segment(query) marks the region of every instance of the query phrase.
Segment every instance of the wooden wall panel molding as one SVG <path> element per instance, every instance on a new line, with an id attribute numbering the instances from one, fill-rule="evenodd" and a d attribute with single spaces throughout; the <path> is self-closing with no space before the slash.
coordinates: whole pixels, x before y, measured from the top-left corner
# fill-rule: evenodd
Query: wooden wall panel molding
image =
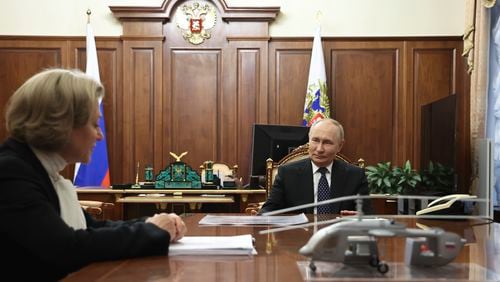
<path id="1" fill-rule="evenodd" d="M 27 79 L 42 69 L 50 67 L 61 66 L 62 62 L 61 55 L 61 49 L 53 48 L 40 48 L 32 47 L 26 48 L 4 47 L 0 46 L 0 60 L 1 64 L 0 73 L 0 105 L 5 105 L 10 97 L 21 84 Z M 4 114 L 0 115 L 0 136 L 3 137 L 8 136 L 4 125 L 5 121 Z"/>
<path id="2" fill-rule="evenodd" d="M 409 159 L 418 169 L 419 165 L 420 106 L 428 101 L 439 98 L 439 93 L 451 92 L 458 96 L 459 120 L 459 131 L 457 159 L 459 164 L 460 187 L 468 187 L 466 179 L 470 173 L 468 150 L 468 95 L 467 83 L 468 77 L 464 75 L 464 66 L 459 55 L 462 47 L 460 38 L 408 38 L 396 39 L 388 38 L 363 40 L 363 39 L 323 38 L 323 45 L 332 116 L 342 122 L 346 128 L 346 143 L 342 151 L 349 156 L 366 158 L 368 164 L 374 164 L 381 161 L 391 161 L 399 166 Z M 269 123 L 297 125 L 301 124 L 303 106 L 309 66 L 312 40 L 299 38 L 288 39 L 281 38 L 272 40 L 269 45 L 269 102 L 268 107 Z"/>
<path id="3" fill-rule="evenodd" d="M 5 40 L 0 37 L 0 62 L 2 66 L 0 70 L 1 76 L 0 92 L 3 98 L 8 97 L 28 78 L 42 69 L 53 67 L 61 67 L 68 66 L 68 44 L 63 40 L 46 42 L 40 39 L 36 40 L 17 40 L 13 39 Z"/>
<path id="4" fill-rule="evenodd" d="M 168 114 L 170 121 L 165 125 L 170 128 L 171 135 L 164 137 L 170 139 L 171 148 L 166 150 L 179 154 L 186 151 L 190 152 L 182 159 L 196 169 L 206 160 L 217 160 L 217 145 L 220 141 L 220 127 L 219 115 L 221 111 L 221 71 L 221 50 L 174 50 L 171 54 L 171 78 L 169 91 L 170 101 L 169 107 L 171 110 Z M 169 156 L 165 156 L 165 161 L 168 163 L 174 160 Z"/>
<path id="5" fill-rule="evenodd" d="M 239 11 L 229 9 L 216 1 L 212 1 L 217 9 L 217 24 L 211 31 L 211 36 L 199 45 L 190 44 L 183 36 L 175 21 L 165 22 L 163 34 L 165 35 L 163 69 L 164 108 L 163 149 L 165 153 L 172 151 L 179 152 L 190 151 L 184 160 L 195 169 L 204 161 L 211 160 L 231 165 L 238 164 L 241 176 L 247 181 L 250 160 L 252 125 L 256 122 L 267 122 L 267 74 L 269 29 L 266 9 L 245 8 Z M 172 20 L 178 11 L 173 5 L 168 15 Z M 168 154 L 164 154 L 164 166 L 173 160 Z"/>
<path id="6" fill-rule="evenodd" d="M 267 36 L 263 37 L 241 36 L 227 36 L 226 39 L 228 41 L 247 41 L 251 42 L 262 41 L 269 41 L 271 37 Z"/>
<path id="7" fill-rule="evenodd" d="M 156 7 L 145 6 L 141 7 L 137 6 L 109 6 L 111 10 L 117 18 L 123 21 L 157 20 L 161 20 L 164 22 L 171 18 L 172 10 L 180 3 L 185 1 L 173 0 L 164 0 L 160 6 Z M 265 21 L 273 21 L 276 17 L 280 10 L 280 7 L 236 7 L 228 6 L 225 0 L 213 0 L 208 2 L 215 4 L 221 13 L 221 17 L 226 21 L 248 21 L 252 22 Z"/>
<path id="8" fill-rule="evenodd" d="M 413 115 L 414 144 L 413 153 L 413 158 L 416 165 L 420 165 L 420 146 L 421 142 L 420 138 L 421 126 L 421 107 L 432 102 L 444 97 L 455 94 L 454 88 L 454 72 L 453 63 L 455 50 L 451 49 L 413 49 L 413 63 L 412 76 L 413 86 L 411 90 L 412 96 L 414 100 Z"/>
<path id="9" fill-rule="evenodd" d="M 470 104 L 467 85 L 467 81 L 468 77 L 463 75 L 465 67 L 462 56 L 462 45 L 446 40 L 429 42 L 409 42 L 407 45 L 406 55 L 408 60 L 407 66 L 409 79 L 408 88 L 409 95 L 413 98 L 412 116 L 408 118 L 412 123 L 412 130 L 414 138 L 414 143 L 412 147 L 412 158 L 416 166 L 421 166 L 420 154 L 421 142 L 420 138 L 421 126 L 421 107 L 424 105 L 450 95 L 456 95 L 457 103 L 457 117 L 456 152 L 455 156 L 457 167 L 459 192 L 468 193 L 470 171 L 469 117 L 469 106 Z"/>
<path id="10" fill-rule="evenodd" d="M 307 88 L 308 73 L 312 46 L 312 42 L 302 41 L 304 42 L 285 42 L 279 41 L 277 42 L 271 42 L 269 49 L 269 76 L 268 113 L 268 124 L 277 124 L 301 125 L 303 112 L 305 95 Z"/>
<path id="11" fill-rule="evenodd" d="M 235 157 L 234 162 L 240 164 L 240 173 L 245 176 L 245 180 L 250 174 L 250 162 L 248 158 L 251 153 L 252 139 L 253 135 L 252 128 L 252 123 L 258 123 L 259 119 L 262 99 L 266 100 L 265 93 L 258 86 L 262 85 L 261 69 L 263 64 L 262 59 L 262 50 L 259 48 L 237 48 L 237 87 L 234 108 L 231 112 L 233 116 L 226 121 L 225 124 L 231 124 L 230 128 L 233 128 L 232 132 L 227 131 L 226 138 L 229 142 L 227 142 L 227 146 L 222 146 L 220 150 L 221 154 L 221 159 Z M 235 124 L 229 123 L 231 118 L 235 120 Z M 232 96 L 229 92 L 227 96 Z M 232 150 L 227 151 L 228 147 Z"/>
<path id="12" fill-rule="evenodd" d="M 195 169 L 206 159 L 240 165 L 240 175 L 247 181 L 251 156 L 251 129 L 253 123 L 301 125 L 312 43 L 311 38 L 282 38 L 259 40 L 269 35 L 250 36 L 234 35 L 233 31 L 240 22 L 233 22 L 234 26 L 220 25 L 206 45 L 194 46 L 186 42 L 172 24 L 165 23 L 160 34 L 156 31 L 119 38 L 97 38 L 97 44 L 102 82 L 106 87 L 105 111 L 112 183 L 134 182 L 136 162 L 153 164 L 156 173 L 173 160 L 167 153 L 189 151 L 186 161 Z M 352 38 L 323 38 L 326 70 L 333 115 L 346 126 L 347 142 L 343 151 L 351 157 L 364 157 L 370 165 L 380 161 L 390 161 L 400 165 L 407 159 L 418 165 L 419 159 L 420 106 L 446 95 L 457 94 L 458 108 L 458 143 L 457 157 L 460 191 L 467 192 L 470 166 L 468 77 L 461 57 L 461 38 Z M 25 38 L 27 37 L 0 37 L 0 104 L 4 104 L 15 89 L 31 75 L 46 67 L 55 66 L 84 68 L 85 60 L 84 38 L 62 37 L 57 40 L 53 37 Z M 5 131 L 0 131 L 0 137 L 5 138 Z M 244 29 L 248 26 L 243 23 L 240 27 Z M 64 175 L 71 178 L 72 172 Z"/>
<path id="13" fill-rule="evenodd" d="M 330 85 L 332 96 L 332 112 L 334 117 L 342 123 L 345 129 L 346 142 L 343 149 L 344 153 L 354 159 L 361 157 L 368 163 L 372 164 L 382 160 L 396 162 L 397 151 L 399 147 L 398 132 L 398 114 L 401 114 L 398 97 L 400 93 L 398 89 L 399 82 L 398 61 L 398 49 L 358 49 L 354 48 L 350 49 L 331 49 L 331 68 Z"/>
<path id="14" fill-rule="evenodd" d="M 162 86 L 161 78 L 163 74 L 162 69 L 162 41 L 123 41 L 123 95 L 121 96 L 123 108 L 123 146 L 121 150 L 123 155 L 122 176 L 121 182 L 130 182 L 135 180 L 137 162 L 141 163 L 141 170 L 147 163 L 159 168 L 162 162 L 163 150 L 161 145 L 163 109 Z"/>
<path id="15" fill-rule="evenodd" d="M 285 50 L 277 52 L 277 74 L 280 78 L 276 86 L 276 96 L 268 103 L 275 106 L 274 109 L 270 109 L 269 115 L 269 119 L 272 123 L 281 124 L 301 125 L 304 106 L 304 100 L 307 89 L 308 76 L 301 75 L 308 69 L 310 58 L 310 52 L 303 50 Z"/>
<path id="16" fill-rule="evenodd" d="M 53 67 L 76 68 L 85 71 L 86 63 L 85 38 L 79 37 L 43 37 L 9 36 L 0 38 L 0 68 L 1 78 L 6 79 L 0 82 L 0 105 L 4 106 L 9 97 L 23 82 L 34 74 L 46 68 Z M 96 39 L 96 44 L 100 65 L 101 80 L 106 90 L 106 96 L 104 100 L 104 113 L 106 122 L 111 179 L 121 179 L 121 155 L 116 148 L 121 148 L 121 135 L 117 129 L 121 127 L 121 108 L 118 97 L 121 93 L 122 81 L 121 83 L 122 67 L 121 42 L 116 38 L 105 37 Z M 1 120 L 0 138 L 3 140 L 7 135 L 4 125 L 4 116 L 2 111 Z M 62 174 L 71 180 L 73 176 L 72 167 L 68 167 Z"/>
<path id="17" fill-rule="evenodd" d="M 399 54 L 403 45 L 399 43 L 344 41 L 325 40 L 323 40 L 327 78 L 329 88 L 328 94 L 331 104 L 332 116 L 342 122 L 346 128 L 347 143 L 344 147 L 344 152 L 353 158 L 362 157 L 375 162 L 379 160 L 397 161 L 398 149 L 396 145 L 402 142 L 398 137 L 401 133 L 398 127 L 398 121 L 404 113 L 400 104 L 405 100 L 399 98 L 401 79 L 400 75 Z M 281 41 L 271 42 L 270 70 L 269 117 L 270 123 L 297 125 L 302 125 L 302 117 L 312 45 L 310 41 L 296 41 L 286 43 Z M 370 120 L 371 126 L 367 126 L 366 120 Z M 386 127 L 383 131 L 377 129 L 381 127 Z M 368 135 L 374 138 L 364 138 Z M 383 105 L 378 101 L 384 101 Z"/>
<path id="18" fill-rule="evenodd" d="M 6 37 L 0 37 L 0 104 L 2 109 L 0 119 L 0 140 L 4 140 L 8 135 L 5 128 L 4 108 L 8 100 L 18 87 L 34 74 L 44 69 L 54 67 L 69 67 L 69 62 L 68 41 L 62 38 L 58 40 L 52 39 L 47 41 L 40 37 L 21 37 L 17 39 L 11 35 Z M 63 175 L 71 178 L 72 172 L 72 168 L 68 168 L 62 172 Z"/>
<path id="19" fill-rule="evenodd" d="M 166 38 L 163 36 L 121 36 L 121 39 L 124 41 L 162 41 Z"/>

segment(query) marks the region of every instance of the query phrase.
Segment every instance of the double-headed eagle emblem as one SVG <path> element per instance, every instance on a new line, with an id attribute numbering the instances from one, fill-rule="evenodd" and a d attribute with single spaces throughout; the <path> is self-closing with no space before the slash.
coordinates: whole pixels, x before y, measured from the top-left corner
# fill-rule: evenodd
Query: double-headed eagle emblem
<path id="1" fill-rule="evenodd" d="M 189 152 L 186 152 L 188 151 L 184 152 L 181 154 L 179 156 L 172 152 L 169 152 L 171 156 L 175 158 L 176 160 L 176 162 L 180 162 L 182 157 L 186 155 Z"/>
<path id="2" fill-rule="evenodd" d="M 215 26 L 216 20 L 216 14 L 215 7 L 208 3 L 204 2 L 190 2 L 179 7 L 176 16 L 177 25 L 182 31 L 183 37 L 191 43 L 195 45 L 201 44 L 206 39 L 211 38 L 210 30 Z"/>

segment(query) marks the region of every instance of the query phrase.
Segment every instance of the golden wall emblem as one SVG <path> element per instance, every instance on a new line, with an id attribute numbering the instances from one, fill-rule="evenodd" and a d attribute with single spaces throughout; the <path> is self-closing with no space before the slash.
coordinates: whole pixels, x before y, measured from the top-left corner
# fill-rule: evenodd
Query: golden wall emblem
<path id="1" fill-rule="evenodd" d="M 189 2 L 178 7 L 176 17 L 177 26 L 181 29 L 183 37 L 191 43 L 195 45 L 203 43 L 205 39 L 210 38 L 211 34 L 210 35 L 211 30 L 215 25 L 217 16 L 214 5 L 204 2 Z"/>

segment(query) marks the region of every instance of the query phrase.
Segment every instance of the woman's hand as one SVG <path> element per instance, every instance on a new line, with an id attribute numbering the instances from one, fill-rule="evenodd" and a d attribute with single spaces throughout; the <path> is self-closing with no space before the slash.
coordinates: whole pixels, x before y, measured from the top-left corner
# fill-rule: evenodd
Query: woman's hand
<path id="1" fill-rule="evenodd" d="M 173 242 L 177 241 L 183 237 L 187 231 L 187 227 L 183 221 L 179 216 L 174 213 L 167 214 L 165 213 L 160 213 L 146 219 L 146 222 L 151 223 L 166 231 L 170 234 L 170 241 Z"/>

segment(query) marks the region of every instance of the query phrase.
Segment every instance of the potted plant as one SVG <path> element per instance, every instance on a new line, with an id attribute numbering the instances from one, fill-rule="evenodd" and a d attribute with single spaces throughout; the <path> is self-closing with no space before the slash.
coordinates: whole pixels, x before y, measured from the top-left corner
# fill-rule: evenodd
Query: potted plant
<path id="1" fill-rule="evenodd" d="M 395 187 L 394 182 L 394 178 L 392 172 L 391 162 L 386 162 L 382 163 L 379 163 L 374 166 L 366 166 L 365 171 L 367 177 L 368 185 L 371 193 L 376 194 L 395 194 L 394 187 Z"/>
<path id="2" fill-rule="evenodd" d="M 391 166 L 391 162 L 385 162 L 379 163 L 374 166 L 370 166 L 366 167 L 366 173 L 369 187 L 371 193 L 376 194 L 394 195 L 414 193 L 418 184 L 422 181 L 420 174 L 414 169 L 413 169 L 409 160 L 408 159 L 402 167 Z M 374 204 L 376 210 L 383 211 L 380 213 L 396 213 L 395 204 L 395 200 L 387 200 L 382 202 L 382 204 L 378 203 Z M 402 201 L 399 206 L 405 207 L 409 206 Z M 388 205 L 393 206 L 388 209 Z"/>
<path id="3" fill-rule="evenodd" d="M 414 169 L 413 169 L 409 160 L 408 159 L 402 167 L 391 166 L 391 162 L 379 163 L 375 166 L 370 166 L 366 167 L 366 173 L 369 187 L 371 193 L 386 194 L 404 194 L 413 193 L 418 185 L 422 180 L 420 174 Z"/>
<path id="4" fill-rule="evenodd" d="M 420 175 L 416 170 L 412 168 L 409 160 L 407 160 L 403 167 L 394 167 L 392 172 L 395 179 L 396 185 L 397 194 L 411 194 L 415 193 L 418 182 L 419 184 L 422 180 Z"/>
<path id="5" fill-rule="evenodd" d="M 421 174 L 422 180 L 420 185 L 422 186 L 421 190 L 427 195 L 431 195 L 442 196 L 453 193 L 455 189 L 455 172 L 453 168 L 444 165 L 440 163 L 435 163 L 430 161 L 427 168 L 421 170 Z"/>

